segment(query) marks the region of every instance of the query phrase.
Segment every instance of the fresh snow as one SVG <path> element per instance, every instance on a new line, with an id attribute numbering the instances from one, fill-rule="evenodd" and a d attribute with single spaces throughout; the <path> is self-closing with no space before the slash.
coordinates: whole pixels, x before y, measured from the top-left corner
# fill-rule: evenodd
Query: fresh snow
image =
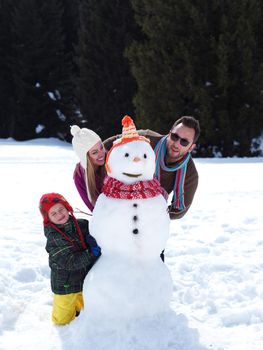
<path id="1" fill-rule="evenodd" d="M 192 206 L 184 218 L 171 222 L 170 235 L 166 249 L 166 262 L 173 279 L 173 295 L 171 303 L 177 323 L 175 331 L 179 341 L 185 345 L 180 350 L 198 350 L 199 346 L 194 346 L 199 335 L 200 348 L 223 350 L 263 350 L 263 239 L 262 234 L 263 222 L 262 209 L 263 187 L 263 158 L 235 158 L 233 159 L 195 159 L 200 178 L 199 186 Z M 50 318 L 52 303 L 52 294 L 50 290 L 49 270 L 41 217 L 38 208 L 38 201 L 44 192 L 58 192 L 64 195 L 74 207 L 87 211 L 74 186 L 72 175 L 77 159 L 70 145 L 54 139 L 41 139 L 24 142 L 18 142 L 8 139 L 0 141 L 1 200 L 0 205 L 1 218 L 0 299 L 0 350 L 67 350 L 67 336 L 75 321 L 69 326 L 59 327 L 52 324 Z M 94 350 L 97 344 L 104 345 L 110 350 L 110 335 L 105 334 L 102 321 L 102 327 L 94 337 Z M 141 333 L 145 332 L 145 340 L 152 338 L 150 332 L 138 328 Z M 122 334 L 123 337 L 130 337 L 134 329 L 127 329 L 127 334 Z M 176 345 L 171 345 L 170 350 L 177 350 Z M 89 218 L 82 213 L 75 216 Z M 134 350 L 132 343 L 127 350 Z M 153 333 L 159 328 L 152 328 Z"/>

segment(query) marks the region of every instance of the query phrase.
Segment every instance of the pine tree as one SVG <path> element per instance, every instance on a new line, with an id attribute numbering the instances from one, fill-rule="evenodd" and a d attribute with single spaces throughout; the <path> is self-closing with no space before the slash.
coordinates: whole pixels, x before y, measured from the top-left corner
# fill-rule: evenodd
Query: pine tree
<path id="1" fill-rule="evenodd" d="M 64 34 L 65 40 L 65 48 L 66 52 L 71 54 L 73 57 L 73 55 L 75 51 L 75 47 L 78 43 L 79 20 L 79 12 L 80 0 L 62 0 L 63 5 L 62 28 Z"/>
<path id="2" fill-rule="evenodd" d="M 11 136 L 18 140 L 39 137 L 48 137 L 52 136 L 61 138 L 65 138 L 69 131 L 69 126 L 71 119 L 73 105 L 70 76 L 71 76 L 71 67 L 67 55 L 65 55 L 64 38 L 61 25 L 63 12 L 63 8 L 60 0 L 52 0 L 40 3 L 36 0 L 22 0 L 15 5 L 12 17 L 12 21 L 14 34 L 14 51 L 15 55 L 12 64 L 13 79 L 15 83 L 16 103 L 16 120 L 13 131 Z"/>
<path id="3" fill-rule="evenodd" d="M 131 46 L 128 51 L 133 73 L 137 81 L 138 91 L 135 98 L 136 114 L 140 116 L 141 126 L 153 128 L 160 132 L 168 132 L 169 128 L 177 117 L 184 114 L 192 114 L 200 120 L 202 131 L 198 153 L 204 156 L 211 155 L 219 151 L 223 156 L 242 155 L 250 155 L 251 144 L 253 139 L 262 129 L 262 96 L 260 86 L 262 86 L 262 46 L 260 32 L 262 25 L 260 20 L 262 13 L 262 6 L 260 0 L 234 0 L 230 2 L 222 0 L 188 0 L 178 1 L 168 0 L 164 2 L 160 0 L 132 0 L 136 20 L 144 34 L 144 40 L 135 42 Z M 261 126 L 257 131 L 256 124 Z"/>
<path id="4" fill-rule="evenodd" d="M 144 40 L 140 42 L 134 42 L 128 50 L 128 55 L 132 66 L 132 70 L 138 85 L 138 92 L 135 98 L 136 112 L 140 117 L 141 126 L 153 128 L 164 133 L 168 131 L 175 119 L 182 115 L 193 114 L 198 118 L 206 120 L 207 130 L 212 130 L 212 120 L 207 116 L 211 108 L 207 97 L 206 86 L 209 66 L 203 64 L 210 59 L 207 48 L 208 28 L 203 18 L 207 3 L 205 0 L 197 9 L 193 1 L 177 2 L 170 0 L 164 2 L 160 0 L 153 1 L 147 0 L 132 0 L 133 5 L 136 16 L 135 17 L 144 34 Z M 201 71 L 201 63 L 204 67 Z"/>
<path id="5" fill-rule="evenodd" d="M 131 75 L 128 60 L 124 55 L 125 48 L 129 45 L 136 29 L 134 22 L 132 9 L 128 0 L 116 0 L 112 1 L 102 0 L 86 0 L 81 2 L 80 13 L 80 23 L 79 46 L 77 52 L 77 61 L 79 72 L 79 76 L 77 94 L 81 113 L 85 121 L 83 125 L 94 130 L 103 138 L 120 131 L 120 120 L 123 115 L 128 114 L 133 115 L 133 105 L 132 100 L 136 87 L 134 79 Z"/>
<path id="6" fill-rule="evenodd" d="M 263 105 L 261 88 L 263 83 L 262 78 L 262 45 L 258 39 L 260 35 L 262 27 L 261 21 L 262 13 L 262 6 L 260 1 L 256 0 L 234 0 L 230 2 L 224 1 L 214 1 L 214 12 L 218 20 L 213 34 L 214 42 L 213 48 L 215 55 L 214 64 L 214 89 L 213 94 L 214 104 L 212 113 L 214 118 L 217 132 L 216 144 L 223 156 L 231 156 L 235 155 L 244 156 L 252 155 L 251 147 L 254 137 L 258 136 L 263 127 L 262 122 L 263 122 L 262 111 Z"/>
<path id="7" fill-rule="evenodd" d="M 13 54 L 12 51 L 12 37 L 10 21 L 11 5 L 12 1 L 8 0 L 0 0 L 0 107 L 0 138 L 6 138 L 10 136 L 10 131 L 15 122 L 14 117 L 14 113 L 13 109 L 14 103 L 14 93 L 13 95 L 14 87 L 9 62 Z"/>

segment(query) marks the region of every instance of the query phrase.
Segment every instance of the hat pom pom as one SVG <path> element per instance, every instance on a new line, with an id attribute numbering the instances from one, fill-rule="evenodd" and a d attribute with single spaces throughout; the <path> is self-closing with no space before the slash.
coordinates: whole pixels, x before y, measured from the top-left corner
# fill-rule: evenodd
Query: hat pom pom
<path id="1" fill-rule="evenodd" d="M 70 131 L 72 136 L 76 136 L 80 131 L 81 130 L 79 126 L 75 125 L 71 126 L 71 127 Z"/>
<path id="2" fill-rule="evenodd" d="M 133 121 L 131 117 L 127 115 L 123 117 L 122 121 L 122 125 L 123 127 L 127 127 L 131 125 L 132 123 L 133 125 Z"/>

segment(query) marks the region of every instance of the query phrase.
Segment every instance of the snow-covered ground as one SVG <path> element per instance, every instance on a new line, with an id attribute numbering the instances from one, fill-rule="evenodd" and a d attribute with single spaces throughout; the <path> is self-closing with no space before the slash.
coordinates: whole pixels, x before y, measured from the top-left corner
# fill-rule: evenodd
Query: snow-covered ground
<path id="1" fill-rule="evenodd" d="M 262 213 L 263 201 L 263 158 L 245 159 L 235 159 L 195 159 L 200 177 L 199 187 L 192 207 L 184 218 L 171 223 L 170 237 L 166 251 L 166 262 L 172 274 L 174 287 L 173 299 L 171 305 L 182 325 L 182 330 L 187 319 L 188 327 L 197 329 L 201 344 L 208 349 L 227 350 L 263 350 L 263 217 Z M 38 208 L 39 199 L 44 192 L 61 192 L 75 208 L 86 209 L 75 189 L 72 178 L 73 169 L 77 160 L 70 145 L 53 139 L 18 142 L 10 140 L 0 140 L 0 172 L 1 176 L 0 191 L 1 196 L 0 207 L 1 218 L 0 241 L 0 350 L 63 350 L 67 335 L 66 328 L 53 326 L 50 320 L 52 297 L 50 289 L 49 271 L 41 218 Z M 190 348 L 187 339 L 185 348 Z"/>

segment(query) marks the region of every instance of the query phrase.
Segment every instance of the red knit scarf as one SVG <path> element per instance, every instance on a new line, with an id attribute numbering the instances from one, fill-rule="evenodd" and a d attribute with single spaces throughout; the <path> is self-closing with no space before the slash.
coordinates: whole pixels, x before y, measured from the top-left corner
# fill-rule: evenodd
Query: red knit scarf
<path id="1" fill-rule="evenodd" d="M 116 198 L 121 199 L 131 199 L 129 200 L 138 199 L 142 199 L 151 198 L 156 196 L 160 194 L 167 200 L 168 196 L 167 192 L 162 188 L 158 180 L 156 179 L 145 181 L 140 181 L 133 184 L 128 185 L 111 177 L 107 176 L 104 181 L 104 184 L 102 188 L 102 192 L 108 197 Z"/>

